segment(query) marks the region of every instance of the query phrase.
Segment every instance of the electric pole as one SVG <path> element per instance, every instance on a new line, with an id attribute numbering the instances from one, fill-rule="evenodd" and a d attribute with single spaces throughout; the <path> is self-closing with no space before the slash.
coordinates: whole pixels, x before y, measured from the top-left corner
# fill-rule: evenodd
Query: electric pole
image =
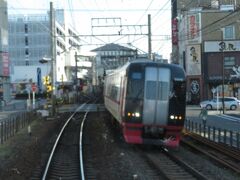
<path id="1" fill-rule="evenodd" d="M 77 52 L 75 52 L 75 87 L 77 99 L 76 97 L 76 103 L 78 103 L 78 79 L 77 75 L 78 71 L 78 65 L 77 67 L 78 57 Z"/>
<path id="2" fill-rule="evenodd" d="M 151 38 L 151 16 L 152 15 L 148 14 L 148 58 L 151 59 L 152 59 L 152 53 Z"/>
<path id="3" fill-rule="evenodd" d="M 171 63 L 178 64 L 179 64 L 179 55 L 178 38 L 178 28 L 177 11 L 177 1 L 175 0 L 171 0 L 172 8 L 171 6 L 172 10 L 172 18 L 171 16 L 172 22 L 171 20 L 172 28 L 172 52 Z"/>
<path id="4" fill-rule="evenodd" d="M 52 88 L 51 95 L 51 115 L 54 116 L 55 114 L 55 77 L 55 68 L 56 48 L 55 31 L 55 20 L 54 13 L 53 4 L 54 3 L 50 2 L 50 20 L 49 18 L 50 24 L 50 29 L 51 45 L 51 52 L 50 50 L 51 56 L 51 84 Z"/>

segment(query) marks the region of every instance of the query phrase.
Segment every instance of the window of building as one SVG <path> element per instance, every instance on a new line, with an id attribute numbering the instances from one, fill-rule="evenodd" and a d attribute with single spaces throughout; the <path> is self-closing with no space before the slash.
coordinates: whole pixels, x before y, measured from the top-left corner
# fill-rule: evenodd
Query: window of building
<path id="1" fill-rule="evenodd" d="M 25 55 L 29 55 L 29 50 L 27 49 L 25 49 Z"/>
<path id="2" fill-rule="evenodd" d="M 224 39 L 235 39 L 235 33 L 234 26 L 226 26 L 224 29 Z"/>
<path id="3" fill-rule="evenodd" d="M 25 45 L 28 46 L 29 45 L 28 41 L 28 37 L 25 37 Z"/>
<path id="4" fill-rule="evenodd" d="M 28 25 L 26 23 L 24 29 L 25 27 L 25 33 L 28 33 Z"/>
<path id="5" fill-rule="evenodd" d="M 235 57 L 224 57 L 224 69 L 231 69 L 236 65 L 236 61 Z"/>

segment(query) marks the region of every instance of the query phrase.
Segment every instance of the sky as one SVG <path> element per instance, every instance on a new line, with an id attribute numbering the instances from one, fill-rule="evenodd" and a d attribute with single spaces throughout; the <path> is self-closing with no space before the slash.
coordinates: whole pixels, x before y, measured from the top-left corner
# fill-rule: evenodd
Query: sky
<path id="1" fill-rule="evenodd" d="M 76 29 L 81 40 L 83 46 L 81 47 L 82 51 L 89 51 L 98 47 L 102 46 L 107 43 L 114 43 L 122 45 L 130 45 L 133 49 L 137 48 L 142 52 L 148 52 L 148 39 L 147 35 L 148 31 L 147 27 L 148 21 L 148 14 L 151 14 L 152 52 L 163 56 L 163 58 L 169 59 L 171 51 L 171 41 L 170 37 L 171 33 L 171 0 L 52 0 L 54 9 L 64 8 L 72 20 L 72 24 Z M 7 0 L 8 6 L 9 14 L 23 14 L 25 15 L 33 13 L 35 14 L 40 13 L 44 13 L 49 10 L 50 4 L 50 0 Z M 120 36 L 114 36 L 120 32 Z M 85 35 L 96 35 L 91 37 Z M 132 35 L 134 34 L 143 34 L 141 35 Z M 101 27 L 103 26 L 109 26 L 107 27 Z"/>

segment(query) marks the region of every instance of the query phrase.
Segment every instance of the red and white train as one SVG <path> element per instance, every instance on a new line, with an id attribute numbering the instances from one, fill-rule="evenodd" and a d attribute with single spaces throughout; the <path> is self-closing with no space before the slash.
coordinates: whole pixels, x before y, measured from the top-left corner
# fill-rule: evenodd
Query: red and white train
<path id="1" fill-rule="evenodd" d="M 122 127 L 125 140 L 127 143 L 142 144 L 151 144 L 162 145 L 168 147 L 179 147 L 180 135 L 184 125 L 186 106 L 186 82 L 185 71 L 179 65 L 159 63 L 146 59 L 144 60 L 137 60 L 127 63 L 122 67 L 113 71 L 112 73 L 106 75 L 104 86 L 104 101 L 106 109 L 107 109 Z"/>

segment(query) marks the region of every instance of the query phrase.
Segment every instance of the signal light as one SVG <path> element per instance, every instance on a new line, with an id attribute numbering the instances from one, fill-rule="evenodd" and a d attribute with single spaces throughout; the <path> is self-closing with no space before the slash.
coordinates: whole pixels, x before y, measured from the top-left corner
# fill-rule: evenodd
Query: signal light
<path id="1" fill-rule="evenodd" d="M 47 92 L 51 92 L 52 90 L 52 86 L 51 85 L 47 85 Z"/>
<path id="2" fill-rule="evenodd" d="M 44 76 L 43 79 L 43 83 L 44 85 L 48 85 L 50 82 L 50 76 Z"/>

